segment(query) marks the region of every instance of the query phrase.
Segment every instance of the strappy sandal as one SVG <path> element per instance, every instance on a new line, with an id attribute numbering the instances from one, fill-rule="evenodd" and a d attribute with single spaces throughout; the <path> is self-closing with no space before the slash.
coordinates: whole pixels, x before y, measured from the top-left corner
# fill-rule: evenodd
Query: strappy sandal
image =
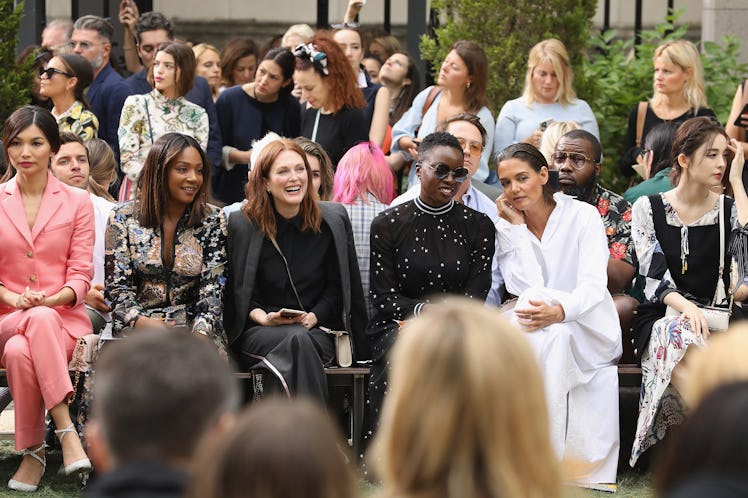
<path id="1" fill-rule="evenodd" d="M 38 488 L 38 484 L 34 485 L 15 480 L 16 479 L 9 479 L 7 486 L 10 490 L 24 492 L 35 492 Z M 25 449 L 21 451 L 22 456 L 24 457 L 28 455 L 37 460 L 42 466 L 42 475 L 46 469 L 46 455 L 40 457 L 37 452 L 45 448 L 44 442 L 40 446 L 34 449 Z"/>
<path id="2" fill-rule="evenodd" d="M 81 459 L 74 462 L 69 465 L 63 467 L 63 474 L 68 475 L 77 474 L 85 472 L 90 472 L 92 469 L 92 465 L 88 457 Z M 72 423 L 65 428 L 54 431 L 62 446 L 62 440 L 66 433 L 73 433 L 77 435 L 77 432 L 74 427 L 74 423 Z"/>

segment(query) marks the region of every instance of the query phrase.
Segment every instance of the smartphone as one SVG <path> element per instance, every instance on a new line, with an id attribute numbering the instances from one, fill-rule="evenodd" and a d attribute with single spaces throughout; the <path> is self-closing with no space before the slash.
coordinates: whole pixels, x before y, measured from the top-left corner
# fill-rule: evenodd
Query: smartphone
<path id="1" fill-rule="evenodd" d="M 748 114 L 748 102 L 742 109 L 740 113 L 733 124 L 736 126 L 744 128 L 748 128 L 748 120 L 744 120 L 741 116 L 741 115 L 746 114 Z"/>
<path id="2" fill-rule="evenodd" d="M 546 120 L 542 122 L 541 122 L 539 126 L 540 130 L 544 132 L 548 127 L 548 126 L 554 122 L 554 119 L 550 118 Z"/>
<path id="3" fill-rule="evenodd" d="M 284 308 L 283 308 L 279 310 L 280 315 L 285 318 L 293 318 L 304 314 L 305 312 L 300 310 Z"/>

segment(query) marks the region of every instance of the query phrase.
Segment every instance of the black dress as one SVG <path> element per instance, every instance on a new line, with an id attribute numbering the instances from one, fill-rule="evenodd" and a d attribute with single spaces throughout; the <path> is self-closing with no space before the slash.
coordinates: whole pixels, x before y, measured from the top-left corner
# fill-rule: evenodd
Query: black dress
<path id="1" fill-rule="evenodd" d="M 706 116 L 716 117 L 714 111 L 708 108 L 699 108 L 698 112 L 694 113 L 692 109 L 681 115 L 671 120 L 663 120 L 656 115 L 648 103 L 643 126 L 641 141 L 641 147 L 636 147 L 636 129 L 638 110 L 638 106 L 635 106 L 631 111 L 629 116 L 626 140 L 623 154 L 620 159 L 619 167 L 623 175 L 627 177 L 631 177 L 635 174 L 632 165 L 636 163 L 637 156 L 643 149 L 646 137 L 649 131 L 657 125 L 666 122 L 671 122 L 679 124 L 693 117 Z"/>
<path id="2" fill-rule="evenodd" d="M 343 303 L 337 257 L 331 231 L 326 222 L 322 222 L 320 233 L 301 231 L 301 216 L 286 219 L 276 213 L 276 240 L 288 263 L 294 284 L 301 300 L 300 304 L 293 290 L 282 257 L 269 239 L 264 238 L 249 310 L 260 308 L 267 312 L 288 308 L 314 312 L 318 320 L 318 326 L 308 330 L 299 324 L 275 326 L 262 326 L 254 323 L 240 336 L 233 348 L 243 370 L 256 367 L 266 370 L 272 374 L 265 377 L 265 389 L 287 394 L 312 396 L 324 402 L 328 396 L 324 367 L 333 358 L 335 350 L 332 336 L 320 330 L 319 325 L 338 331 L 343 328 L 341 311 Z"/>
<path id="3" fill-rule="evenodd" d="M 495 229 L 489 217 L 453 201 L 439 208 L 432 208 L 417 198 L 412 201 L 386 210 L 373 220 L 371 230 L 371 296 L 375 311 L 368 330 L 373 350 L 373 361 L 364 426 L 364 441 L 372 437 L 386 389 L 388 364 L 387 355 L 397 336 L 400 322 L 419 314 L 424 304 L 443 298 L 442 294 L 456 294 L 484 301 L 491 287 L 491 267 L 495 243 Z"/>
<path id="4" fill-rule="evenodd" d="M 319 111 L 312 108 L 307 108 L 302 115 L 301 136 L 311 139 L 320 144 L 330 157 L 334 168 L 346 152 L 355 145 L 363 141 L 368 141 L 369 127 L 362 109 L 345 107 L 334 114 L 319 113 L 319 122 L 317 128 L 316 138 L 313 138 L 315 122 Z"/>

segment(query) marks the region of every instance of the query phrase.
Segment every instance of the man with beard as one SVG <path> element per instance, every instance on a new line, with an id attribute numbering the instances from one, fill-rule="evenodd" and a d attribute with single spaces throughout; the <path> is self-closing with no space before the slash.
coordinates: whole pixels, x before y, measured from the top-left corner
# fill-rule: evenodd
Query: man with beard
<path id="1" fill-rule="evenodd" d="M 633 241 L 631 237 L 631 205 L 620 196 L 602 187 L 597 181 L 601 166 L 601 145 L 595 136 L 583 129 L 571 131 L 562 136 L 555 147 L 551 167 L 559 172 L 559 182 L 563 193 L 575 197 L 579 200 L 593 205 L 598 209 L 605 227 L 610 254 L 607 270 L 608 276 L 608 288 L 611 294 L 625 292 L 630 286 L 635 273 L 634 261 L 635 257 Z"/>
<path id="2" fill-rule="evenodd" d="M 132 92 L 122 76 L 113 69 L 110 63 L 113 33 L 113 26 L 109 20 L 93 15 L 86 15 L 78 19 L 75 23 L 69 46 L 73 52 L 84 57 L 91 63 L 94 74 L 94 80 L 87 92 L 87 97 L 93 111 L 99 122 L 98 137 L 104 139 L 114 152 L 119 163 L 119 142 L 117 133 L 122 109 L 125 100 Z"/>

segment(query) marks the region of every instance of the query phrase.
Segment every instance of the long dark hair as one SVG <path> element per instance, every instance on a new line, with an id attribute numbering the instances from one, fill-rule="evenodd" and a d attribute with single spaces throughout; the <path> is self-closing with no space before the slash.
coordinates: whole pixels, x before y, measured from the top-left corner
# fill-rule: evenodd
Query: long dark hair
<path id="1" fill-rule="evenodd" d="M 545 157 L 537 148 L 530 144 L 519 142 L 521 143 L 511 144 L 495 155 L 495 162 L 498 172 L 498 166 L 500 162 L 513 158 L 521 160 L 529 165 L 535 172 L 540 173 L 544 167 L 549 170 L 547 162 Z M 543 193 L 543 198 L 548 202 L 552 202 L 554 192 L 549 180 L 544 184 L 542 189 Z"/>
<path id="2" fill-rule="evenodd" d="M 89 61 L 80 55 L 71 53 L 69 54 L 62 54 L 55 56 L 60 59 L 68 72 L 72 74 L 77 78 L 77 82 L 74 88 L 74 97 L 83 104 L 84 108 L 90 111 L 90 105 L 84 93 L 85 89 L 89 87 L 93 81 L 93 69 Z"/>
<path id="3" fill-rule="evenodd" d="M 291 51 L 284 47 L 279 47 L 269 50 L 258 64 L 258 69 L 261 62 L 268 60 L 272 61 L 278 65 L 281 70 L 284 80 L 291 80 L 290 83 L 281 87 L 280 93 L 290 93 L 293 88 L 293 74 L 295 69 L 296 61 L 295 57 Z"/>
<path id="4" fill-rule="evenodd" d="M 392 55 L 399 54 L 404 55 L 408 61 L 408 65 L 406 74 L 406 78 L 410 79 L 411 83 L 403 85 L 397 98 L 389 119 L 390 124 L 394 125 L 412 105 L 413 101 L 420 91 L 420 73 L 416 64 L 413 58 L 409 56 L 406 52 L 399 51 Z"/>
<path id="5" fill-rule="evenodd" d="M 6 166 L 6 171 L 0 179 L 0 183 L 5 183 L 14 176 L 16 171 L 14 166 L 11 162 L 8 153 L 8 148 L 17 135 L 30 126 L 35 125 L 41 130 L 50 145 L 51 152 L 55 154 L 59 151 L 60 145 L 60 138 L 58 125 L 56 120 L 52 114 L 47 110 L 37 106 L 24 106 L 13 112 L 6 121 L 2 131 L 3 152 L 3 156 Z"/>
<path id="6" fill-rule="evenodd" d="M 191 136 L 178 133 L 166 133 L 157 139 L 149 151 L 141 171 L 137 179 L 136 210 L 139 222 L 144 227 L 155 228 L 162 225 L 165 212 L 169 201 L 168 182 L 168 171 L 178 156 L 187 148 L 194 148 L 199 152 L 203 165 L 203 181 L 190 207 L 190 214 L 187 223 L 187 227 L 193 227 L 199 224 L 204 220 L 208 213 L 207 201 L 210 182 L 210 164 L 205 153 L 198 142 Z"/>
<path id="7" fill-rule="evenodd" d="M 689 158 L 696 159 L 694 155 L 701 145 L 712 143 L 716 135 L 722 135 L 729 142 L 729 138 L 721 124 L 717 120 L 712 117 L 706 116 L 690 118 L 684 122 L 678 127 L 673 140 L 671 152 L 671 159 L 673 166 L 671 173 L 671 180 L 673 185 L 677 185 L 684 170 L 678 162 L 678 156 L 682 154 Z M 725 171 L 724 177 L 728 177 L 728 171 Z M 730 162 L 728 159 L 727 163 L 729 166 Z"/>
<path id="8" fill-rule="evenodd" d="M 704 397 L 697 407 L 673 436 L 662 464 L 656 473 L 654 481 L 659 496 L 691 477 L 701 472 L 716 472 L 725 475 L 745 476 L 748 472 L 748 425 L 745 420 L 748 416 L 748 382 L 743 381 L 723 385 L 716 388 Z"/>

